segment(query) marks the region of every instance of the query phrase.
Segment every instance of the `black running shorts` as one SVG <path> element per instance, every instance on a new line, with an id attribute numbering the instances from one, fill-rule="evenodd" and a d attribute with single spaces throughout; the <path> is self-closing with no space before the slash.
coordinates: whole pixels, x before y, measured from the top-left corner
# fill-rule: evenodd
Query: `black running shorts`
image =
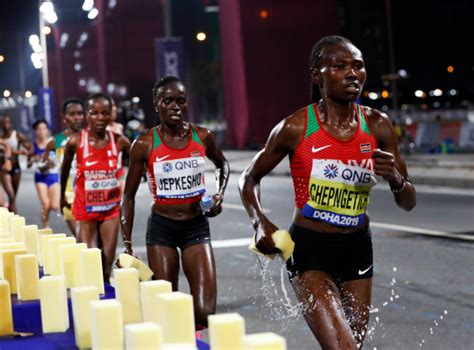
<path id="1" fill-rule="evenodd" d="M 173 220 L 152 212 L 148 219 L 146 234 L 146 245 L 161 245 L 176 248 L 183 250 L 191 245 L 203 243 L 210 243 L 210 234 L 208 218 L 203 215 L 187 220 Z"/>
<path id="2" fill-rule="evenodd" d="M 371 235 L 369 228 L 349 234 L 331 233 L 326 233 L 318 232 L 298 226 L 294 224 L 288 229 L 295 244 L 294 256 L 287 261 L 287 268 L 290 280 L 308 270 L 320 270 L 326 272 L 333 277 L 336 282 L 344 282 L 353 280 L 369 278 L 373 276 L 373 255 Z"/>

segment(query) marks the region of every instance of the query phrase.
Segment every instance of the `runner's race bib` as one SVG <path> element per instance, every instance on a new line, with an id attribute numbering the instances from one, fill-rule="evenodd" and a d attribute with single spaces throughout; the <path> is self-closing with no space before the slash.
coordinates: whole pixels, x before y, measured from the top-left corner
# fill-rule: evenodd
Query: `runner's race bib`
<path id="1" fill-rule="evenodd" d="M 199 196 L 205 192 L 205 184 L 204 180 L 205 172 L 205 159 L 202 157 L 191 157 L 179 159 L 159 161 L 154 163 L 154 175 L 156 183 L 156 196 L 159 198 L 164 198 L 181 199 Z"/>
<path id="2" fill-rule="evenodd" d="M 86 210 L 88 213 L 99 212 L 106 212 L 112 209 L 120 203 L 121 192 L 118 180 L 116 177 L 116 169 L 113 170 L 88 170 L 84 171 L 85 179 Z"/>
<path id="3" fill-rule="evenodd" d="M 370 194 L 370 190 L 377 182 L 374 175 L 372 159 L 365 159 L 361 161 L 350 161 L 344 162 L 336 160 L 328 160 L 314 159 L 309 184 L 309 200 L 302 209 L 303 216 L 313 219 L 326 222 L 332 225 L 346 227 L 357 227 L 362 225 L 366 219 L 366 211 L 369 204 Z"/>

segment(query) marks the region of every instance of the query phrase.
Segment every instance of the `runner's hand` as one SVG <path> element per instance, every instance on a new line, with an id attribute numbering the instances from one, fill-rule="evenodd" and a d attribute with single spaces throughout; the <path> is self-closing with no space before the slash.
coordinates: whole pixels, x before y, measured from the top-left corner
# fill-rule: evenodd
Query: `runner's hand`
<path id="1" fill-rule="evenodd" d="M 374 171 L 376 175 L 383 177 L 390 185 L 395 187 L 403 181 L 402 177 L 395 165 L 395 159 L 392 153 L 386 152 L 379 149 L 376 149 L 371 157 L 374 159 Z"/>
<path id="2" fill-rule="evenodd" d="M 213 200 L 214 204 L 209 210 L 205 212 L 205 216 L 210 217 L 214 217 L 218 215 L 222 212 L 222 208 L 223 196 L 219 194 L 215 194 L 211 197 L 213 197 Z"/>
<path id="3" fill-rule="evenodd" d="M 262 224 L 257 227 L 255 235 L 256 246 L 259 251 L 264 254 L 275 254 L 281 252 L 275 246 L 272 235 L 279 228 L 269 221 L 267 219 L 266 222 L 262 222 Z"/>
<path id="4" fill-rule="evenodd" d="M 128 242 L 123 244 L 123 253 L 129 254 L 130 255 L 134 257 L 136 257 L 136 256 L 133 251 L 132 245 L 133 244 Z M 119 261 L 118 259 L 116 265 L 119 266 Z"/>
<path id="5" fill-rule="evenodd" d="M 60 205 L 61 211 L 62 213 L 62 209 L 65 207 L 69 209 L 71 209 L 71 204 L 67 202 L 66 198 L 61 198 L 60 201 Z"/>

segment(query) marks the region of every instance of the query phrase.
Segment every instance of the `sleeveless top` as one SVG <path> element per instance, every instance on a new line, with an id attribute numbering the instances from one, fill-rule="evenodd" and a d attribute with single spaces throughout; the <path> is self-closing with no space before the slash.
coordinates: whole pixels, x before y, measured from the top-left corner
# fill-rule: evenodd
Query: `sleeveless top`
<path id="1" fill-rule="evenodd" d="M 37 165 L 36 163 L 35 166 L 35 173 L 38 174 L 58 174 L 59 170 L 59 168 L 56 163 L 55 167 L 42 172 L 38 169 L 38 165 L 43 162 L 40 160 Z M 40 148 L 38 144 L 35 141 L 33 144 L 34 150 L 34 154 L 37 155 L 42 156 L 45 152 L 45 148 Z M 53 161 L 55 161 L 55 153 L 56 152 L 52 151 L 49 154 L 49 159 Z"/>
<path id="2" fill-rule="evenodd" d="M 166 145 L 160 132 L 157 127 L 153 127 L 153 148 L 150 153 L 147 165 L 147 173 L 149 188 L 156 204 L 169 204 L 192 203 L 200 200 L 205 191 L 205 159 L 206 149 L 194 126 L 190 124 L 190 129 L 188 144 L 182 149 L 176 149 Z"/>
<path id="3" fill-rule="evenodd" d="M 9 145 L 12 150 L 18 150 L 20 146 L 16 130 L 12 130 L 10 137 L 4 139 Z"/>
<path id="4" fill-rule="evenodd" d="M 76 199 L 84 202 L 86 213 L 97 213 L 106 212 L 117 208 L 121 199 L 121 192 L 117 176 L 117 165 L 118 155 L 117 146 L 112 132 L 108 132 L 109 142 L 104 148 L 100 149 L 92 147 L 89 143 L 89 129 L 81 130 L 80 145 L 77 151 Z"/>
<path id="5" fill-rule="evenodd" d="M 370 190 L 377 182 L 374 175 L 372 155 L 377 146 L 376 140 L 369 126 L 367 117 L 359 104 L 354 106 L 358 124 L 357 130 L 350 140 L 342 141 L 335 138 L 325 131 L 319 118 L 316 104 L 307 106 L 305 133 L 290 159 L 290 165 L 295 195 L 295 207 L 302 209 L 302 213 L 305 217 L 337 226 L 348 227 L 358 227 L 363 225 L 366 219 L 366 210 L 369 204 Z"/>
<path id="6" fill-rule="evenodd" d="M 65 147 L 66 144 L 68 139 L 63 131 L 53 136 L 56 155 L 56 159 L 58 163 L 58 165 L 61 165 L 64 157 L 64 153 Z"/>
<path id="7" fill-rule="evenodd" d="M 68 138 L 63 131 L 53 136 L 54 141 L 55 153 L 55 160 L 58 170 L 61 166 L 64 158 L 64 154 L 65 148 Z M 74 191 L 77 167 L 76 155 L 74 155 L 73 162 L 72 160 L 69 178 L 66 187 L 66 192 L 70 192 Z"/>

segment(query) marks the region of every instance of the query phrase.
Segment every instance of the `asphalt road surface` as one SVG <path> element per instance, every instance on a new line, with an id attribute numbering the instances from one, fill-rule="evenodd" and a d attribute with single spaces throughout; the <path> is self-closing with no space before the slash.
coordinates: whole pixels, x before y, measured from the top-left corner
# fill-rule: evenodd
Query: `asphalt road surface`
<path id="1" fill-rule="evenodd" d="M 364 349 L 474 349 L 474 242 L 469 238 L 474 238 L 474 191 L 434 187 L 418 186 L 418 205 L 412 212 L 406 213 L 396 207 L 387 186 L 381 183 L 372 192 L 370 211 L 374 248 L 375 271 L 373 285 L 373 304 L 368 334 Z M 269 262 L 264 258 L 257 259 L 246 247 L 252 232 L 248 218 L 240 203 L 237 187 L 237 175 L 232 175 L 226 194 L 224 210 L 220 216 L 210 220 L 218 274 L 218 313 L 237 312 L 245 317 L 247 333 L 270 331 L 286 336 L 289 349 L 320 349 L 299 312 L 291 286 L 282 270 L 282 262 L 278 259 Z M 282 228 L 289 228 L 293 207 L 293 192 L 290 178 L 273 176 L 265 179 L 262 185 L 262 201 L 270 219 Z M 140 187 L 136 200 L 136 214 L 133 238 L 134 250 L 146 260 L 144 236 L 146 222 L 152 199 L 144 182 Z M 19 213 L 26 216 L 28 224 L 40 224 L 39 205 L 31 173 L 24 172 L 18 199 Z M 68 232 L 62 218 L 52 215 L 51 225 L 55 232 Z M 208 189 L 213 190 L 213 174 L 207 173 Z M 187 292 L 188 288 L 183 274 L 180 280 L 180 289 Z"/>

